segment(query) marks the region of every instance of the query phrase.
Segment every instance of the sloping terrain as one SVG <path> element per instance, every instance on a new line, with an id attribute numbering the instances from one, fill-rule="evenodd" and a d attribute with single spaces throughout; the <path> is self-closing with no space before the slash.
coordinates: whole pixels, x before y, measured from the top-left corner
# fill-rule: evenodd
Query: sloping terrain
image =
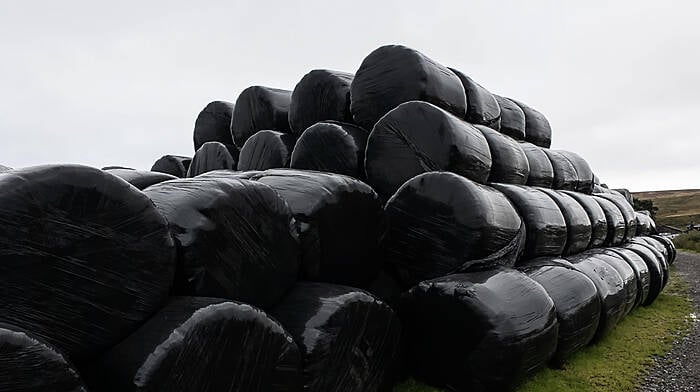
<path id="1" fill-rule="evenodd" d="M 688 223 L 700 224 L 700 189 L 691 189 L 689 190 L 675 190 L 661 191 L 641 192 L 633 193 L 634 199 L 651 199 L 658 209 L 656 217 L 657 224 L 662 224 L 674 226 L 684 229 Z"/>

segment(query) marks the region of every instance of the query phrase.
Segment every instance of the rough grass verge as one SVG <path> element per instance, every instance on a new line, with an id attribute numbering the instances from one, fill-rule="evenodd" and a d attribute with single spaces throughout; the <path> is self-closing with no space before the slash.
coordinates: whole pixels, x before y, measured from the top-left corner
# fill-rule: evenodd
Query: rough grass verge
<path id="1" fill-rule="evenodd" d="M 676 247 L 679 249 L 687 250 L 696 253 L 700 253 L 700 231 L 694 231 L 678 235 L 673 238 L 673 241 Z"/>
<path id="2" fill-rule="evenodd" d="M 524 382 L 516 391 L 521 392 L 555 392 L 568 391 L 601 392 L 616 392 L 633 391 L 644 378 L 645 370 L 653 363 L 654 357 L 662 355 L 669 351 L 674 340 L 687 332 L 691 324 L 689 316 L 693 309 L 688 294 L 687 284 L 672 266 L 671 278 L 667 287 L 652 305 L 635 309 L 614 329 L 598 343 L 587 347 L 575 354 L 562 369 L 547 368 L 540 371 Z M 413 380 L 409 380 L 395 387 L 394 392 L 442 392 L 437 389 L 421 384 Z"/>

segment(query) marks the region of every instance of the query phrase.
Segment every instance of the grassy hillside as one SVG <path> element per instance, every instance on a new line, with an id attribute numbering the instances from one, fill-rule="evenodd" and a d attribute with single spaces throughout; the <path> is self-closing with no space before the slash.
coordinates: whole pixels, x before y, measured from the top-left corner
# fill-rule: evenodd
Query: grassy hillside
<path id="1" fill-rule="evenodd" d="M 683 228 L 691 221 L 696 224 L 700 224 L 700 189 L 694 190 L 674 190 L 664 191 L 642 192 L 633 193 L 634 199 L 651 199 L 658 210 L 656 218 L 657 224 L 666 224 Z"/>

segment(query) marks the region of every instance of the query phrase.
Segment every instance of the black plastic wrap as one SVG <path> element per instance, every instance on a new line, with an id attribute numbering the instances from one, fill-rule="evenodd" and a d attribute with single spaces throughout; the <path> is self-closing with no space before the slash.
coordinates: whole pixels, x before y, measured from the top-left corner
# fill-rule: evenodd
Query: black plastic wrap
<path id="1" fill-rule="evenodd" d="M 419 174 L 431 171 L 449 171 L 482 183 L 488 179 L 492 162 L 488 144 L 484 136 L 476 128 L 432 104 L 420 101 L 410 101 L 402 104 L 389 112 L 377 122 L 367 141 L 365 168 L 368 181 L 381 196 L 387 199 L 406 181 Z"/>
<path id="2" fill-rule="evenodd" d="M 290 166 L 295 169 L 312 170 L 341 174 L 360 179 L 365 179 L 364 161 L 366 144 L 369 133 L 360 127 L 346 123 L 331 121 L 323 121 L 311 126 L 299 137 L 293 150 Z"/>
<path id="3" fill-rule="evenodd" d="M 530 169 L 528 179 L 526 184 L 530 186 L 538 186 L 548 188 L 552 187 L 554 179 L 554 173 L 552 164 L 542 148 L 526 142 L 520 144 L 528 160 L 528 165 Z"/>
<path id="4" fill-rule="evenodd" d="M 625 236 L 626 226 L 624 217 L 619 209 L 615 204 L 608 200 L 597 196 L 593 196 L 593 200 L 597 202 L 604 212 L 607 223 L 607 235 L 603 245 L 605 246 L 618 245 L 622 243 Z"/>
<path id="5" fill-rule="evenodd" d="M 557 341 L 557 319 L 554 303 L 543 287 L 519 271 L 501 267 L 492 270 L 451 275 L 420 283 L 403 296 L 400 312 L 404 328 L 407 332 L 410 367 L 415 378 L 435 386 L 457 391 L 510 391 L 524 377 L 545 364 L 555 352 Z"/>
<path id="6" fill-rule="evenodd" d="M 25 332 L 14 327 L 0 323 L 0 391 L 13 392 L 87 392 L 82 380 L 74 366 L 56 349 Z"/>
<path id="7" fill-rule="evenodd" d="M 661 250 L 657 249 L 657 247 L 639 238 L 634 238 L 631 242 L 645 247 L 651 251 L 654 255 L 662 269 L 663 273 L 663 284 L 662 288 L 666 286 L 670 277 L 669 264 L 666 257 Z"/>
<path id="8" fill-rule="evenodd" d="M 649 238 L 652 238 L 662 243 L 667 248 L 669 257 L 668 262 L 669 264 L 673 264 L 676 258 L 677 253 L 675 245 L 669 238 L 663 236 L 657 235 L 653 235 Z"/>
<path id="9" fill-rule="evenodd" d="M 575 168 L 572 162 L 558 151 L 546 149 L 542 149 L 549 159 L 552 165 L 553 171 L 553 179 L 552 188 L 562 190 L 576 190 L 579 179 Z"/>
<path id="10" fill-rule="evenodd" d="M 247 139 L 240 151 L 237 167 L 238 171 L 265 170 L 275 168 L 284 168 L 289 167 L 289 163 L 296 140 L 294 135 L 275 131 L 263 130 L 256 133 Z"/>
<path id="11" fill-rule="evenodd" d="M 619 188 L 612 190 L 622 195 L 627 201 L 630 205 L 634 205 L 634 199 L 632 194 L 628 189 L 622 188 Z"/>
<path id="12" fill-rule="evenodd" d="M 124 181 L 99 169 L 75 165 L 48 165 L 15 170 L 0 174 L 0 250 L 0 321 L 31 332 L 38 338 L 59 349 L 75 361 L 83 361 L 114 344 L 127 335 L 162 305 L 172 284 L 175 270 L 175 248 L 166 221 L 144 194 Z"/>
<path id="13" fill-rule="evenodd" d="M 613 251 L 608 248 L 598 249 L 588 251 L 587 253 L 592 254 L 599 259 L 607 263 L 617 271 L 621 278 L 624 286 L 625 300 L 625 305 L 622 317 L 624 317 L 634 308 L 637 303 L 639 292 L 639 288 L 636 276 L 635 271 L 619 253 Z"/>
<path id="14" fill-rule="evenodd" d="M 501 117 L 500 132 L 517 140 L 525 140 L 525 127 L 526 129 L 525 115 L 521 108 L 511 100 L 494 94 L 501 111 Z"/>
<path id="15" fill-rule="evenodd" d="M 598 185 L 594 184 L 593 191 L 594 194 L 612 193 L 613 192 L 606 187 L 602 185 Z"/>
<path id="16" fill-rule="evenodd" d="M 172 175 L 176 177 L 182 178 L 186 177 L 192 158 L 183 156 L 171 155 L 164 155 L 155 162 L 151 168 L 151 171 L 164 173 Z"/>
<path id="17" fill-rule="evenodd" d="M 177 179 L 177 177 L 163 173 L 129 169 L 110 169 L 105 171 L 126 181 L 140 190 L 144 189 L 149 186 L 158 183 L 174 179 Z"/>
<path id="18" fill-rule="evenodd" d="M 193 134 L 194 150 L 197 151 L 204 143 L 211 142 L 218 142 L 224 144 L 233 144 L 230 128 L 231 119 L 234 106 L 232 103 L 223 101 L 215 101 L 209 103 L 200 113 L 196 120 Z"/>
<path id="19" fill-rule="evenodd" d="M 557 314 L 558 328 L 558 337 L 557 350 L 552 359 L 553 363 L 557 366 L 563 364 L 567 358 L 591 342 L 597 330 L 601 314 L 602 305 L 595 285 L 586 275 L 578 271 L 567 262 L 560 259 L 536 259 L 518 267 L 529 277 L 539 283 L 547 292 L 554 303 Z"/>
<path id="20" fill-rule="evenodd" d="M 261 86 L 252 86 L 243 90 L 237 99 L 230 123 L 230 131 L 235 145 L 241 148 L 249 137 L 262 130 L 271 130 L 286 133 L 291 132 L 288 118 L 292 94 L 292 91 Z"/>
<path id="21" fill-rule="evenodd" d="M 217 142 L 207 142 L 197 150 L 188 168 L 187 177 L 193 177 L 211 171 L 225 169 L 231 170 L 237 168 L 237 162 L 224 144 Z"/>
<path id="22" fill-rule="evenodd" d="M 0 172 L 4 172 L 8 171 L 13 170 L 12 168 L 7 166 L 1 165 L 0 166 Z"/>
<path id="23" fill-rule="evenodd" d="M 488 143 L 492 161 L 488 182 L 495 183 L 526 184 L 527 182 L 530 170 L 527 156 L 523 150 L 520 143 L 509 137 L 483 125 L 474 125 L 478 130 L 482 132 Z"/>
<path id="24" fill-rule="evenodd" d="M 567 239 L 566 244 L 562 253 L 564 255 L 579 253 L 587 249 L 591 241 L 592 231 L 591 222 L 586 211 L 583 206 L 570 196 L 562 192 L 544 188 L 539 188 L 539 190 L 545 193 L 554 200 L 561 211 L 566 223 L 567 233 Z"/>
<path id="25" fill-rule="evenodd" d="M 108 392 L 151 391 L 185 392 L 194 391 L 210 392 L 221 391 L 297 392 L 302 390 L 301 356 L 298 348 L 290 336 L 278 322 L 269 317 L 262 311 L 250 305 L 213 298 L 191 297 L 174 297 L 157 313 L 133 334 L 99 358 L 88 371 L 91 390 Z"/>
<path id="26" fill-rule="evenodd" d="M 566 191 L 560 191 L 574 199 L 582 206 L 588 215 L 591 226 L 591 240 L 587 248 L 591 248 L 603 246 L 607 237 L 608 231 L 608 226 L 604 210 L 602 208 L 599 203 L 594 200 L 593 197 L 576 192 Z"/>
<path id="27" fill-rule="evenodd" d="M 144 190 L 168 221 L 178 248 L 178 264 L 174 292 L 180 295 L 209 296 L 237 300 L 267 308 L 277 302 L 297 279 L 299 246 L 293 232 L 291 212 L 285 202 L 273 189 L 258 182 L 220 177 L 199 177 L 199 178 L 175 180 L 154 185 Z"/>
<path id="28" fill-rule="evenodd" d="M 429 102 L 450 112 L 461 119 L 466 117 L 467 109 L 467 99 L 462 83 L 453 72 L 417 51 L 400 45 L 387 45 L 376 49 L 364 59 L 351 85 L 351 111 L 355 123 L 369 131 L 382 116 L 402 103 L 414 100 L 420 100 Z"/>
<path id="29" fill-rule="evenodd" d="M 387 305 L 365 292 L 351 287 L 309 282 L 299 282 L 280 303 L 270 312 L 291 334 L 299 346 L 302 356 L 304 384 L 303 391 L 316 392 L 336 391 L 351 392 L 390 392 L 399 361 L 399 346 L 401 335 L 401 324 L 397 316 Z"/>
<path id="30" fill-rule="evenodd" d="M 524 260 L 545 256 L 561 256 L 567 241 L 567 228 L 565 219 L 560 209 L 552 198 L 535 188 L 517 185 L 501 184 L 493 184 L 492 186 L 504 194 L 514 205 L 525 223 L 525 248 L 522 256 Z"/>
<path id="31" fill-rule="evenodd" d="M 322 69 L 317 69 L 309 72 L 299 81 L 292 92 L 288 118 L 291 131 L 298 137 L 309 127 L 319 122 L 331 120 L 349 123 L 354 122 L 350 108 L 350 88 L 354 75 L 346 72 Z"/>
<path id="32" fill-rule="evenodd" d="M 633 207 L 627 201 L 624 196 L 613 194 L 600 194 L 595 196 L 610 200 L 620 211 L 624 219 L 625 226 L 625 230 L 624 241 L 628 241 L 635 237 L 636 233 L 636 218 Z"/>
<path id="33" fill-rule="evenodd" d="M 288 204 L 296 221 L 295 226 L 301 245 L 301 257 L 302 279 L 349 285 L 356 287 L 365 287 L 373 281 L 381 268 L 381 260 L 378 254 L 378 242 L 385 229 L 385 222 L 381 202 L 371 187 L 355 179 L 341 175 L 308 171 L 278 169 L 266 171 L 250 177 L 272 187 Z"/>
<path id="34" fill-rule="evenodd" d="M 595 285 L 602 305 L 600 318 L 598 328 L 592 341 L 597 341 L 615 326 L 623 317 L 627 306 L 626 299 L 626 288 L 620 274 L 609 264 L 588 252 L 583 252 L 585 253 L 569 256 L 565 259 L 572 264 L 574 268 L 587 276 Z"/>
<path id="35" fill-rule="evenodd" d="M 637 243 L 646 244 L 650 245 L 661 253 L 668 264 L 669 264 L 670 255 L 669 250 L 663 243 L 650 237 L 646 236 L 638 237 L 633 238 L 633 241 Z"/>
<path id="36" fill-rule="evenodd" d="M 635 211 L 636 228 L 635 235 L 638 236 L 647 236 L 652 234 L 656 234 L 656 228 L 655 223 L 651 217 L 641 212 Z"/>
<path id="37" fill-rule="evenodd" d="M 461 72 L 453 68 L 449 68 L 460 80 L 464 88 L 467 98 L 467 111 L 465 120 L 473 124 L 480 124 L 496 130 L 500 130 L 501 114 L 501 109 L 495 97 L 489 91 Z"/>
<path id="38" fill-rule="evenodd" d="M 116 169 L 129 170 L 137 170 L 135 169 L 130 167 L 126 167 L 122 166 L 112 165 L 113 166 L 108 166 L 102 167 L 102 170 L 112 170 Z M 4 170 L 0 167 L 0 171 L 4 171 L 13 170 L 8 168 L 7 168 Z"/>
<path id="39" fill-rule="evenodd" d="M 631 243 L 624 245 L 623 249 L 627 249 L 633 251 L 643 259 L 647 266 L 649 273 L 649 282 L 650 282 L 648 295 L 641 305 L 646 306 L 650 305 L 656 299 L 663 289 L 665 276 L 666 274 L 662 265 L 662 264 L 651 250 L 640 244 Z"/>
<path id="40" fill-rule="evenodd" d="M 549 148 L 551 144 L 551 138 L 552 132 L 549 122 L 543 114 L 521 102 L 511 99 L 517 105 L 521 108 L 525 116 L 526 125 L 525 132 L 525 140 L 535 145 L 545 148 Z"/>
<path id="41" fill-rule="evenodd" d="M 618 253 L 629 265 L 634 271 L 637 283 L 637 297 L 635 303 L 635 307 L 642 305 L 648 297 L 650 288 L 650 274 L 648 266 L 642 257 L 630 249 L 616 247 L 612 247 L 607 250 Z"/>
<path id="42" fill-rule="evenodd" d="M 513 266 L 522 252 L 524 241 L 524 225 L 515 208 L 503 194 L 489 187 L 478 184 L 455 174 L 446 172 L 430 172 L 415 177 L 404 184 L 386 204 L 385 209 L 389 222 L 389 229 L 382 243 L 383 259 L 396 269 L 399 278 L 404 287 L 409 287 L 421 281 L 471 269 L 481 269 L 499 265 Z"/>
<path id="43" fill-rule="evenodd" d="M 567 159 L 573 167 L 576 173 L 577 181 L 575 185 L 574 190 L 582 193 L 591 194 L 594 186 L 593 181 L 593 173 L 588 162 L 579 155 L 573 152 L 564 150 L 556 150 L 557 153 Z"/>

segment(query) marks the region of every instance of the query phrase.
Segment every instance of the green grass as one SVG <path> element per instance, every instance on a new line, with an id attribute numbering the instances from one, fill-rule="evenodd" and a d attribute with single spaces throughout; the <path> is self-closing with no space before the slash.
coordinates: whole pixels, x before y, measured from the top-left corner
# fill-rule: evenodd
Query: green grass
<path id="1" fill-rule="evenodd" d="M 691 251 L 696 252 L 700 252 L 700 231 L 694 231 L 683 234 L 681 234 L 673 238 L 673 242 L 677 248 Z"/>
<path id="2" fill-rule="evenodd" d="M 684 229 L 687 224 L 691 222 L 696 224 L 700 223 L 700 190 L 688 189 L 690 190 L 676 190 L 634 193 L 633 196 L 640 199 L 650 199 L 658 209 L 656 217 L 656 223 L 674 226 Z"/>
<path id="3" fill-rule="evenodd" d="M 633 391 L 643 376 L 644 371 L 653 361 L 653 357 L 666 353 L 670 348 L 674 338 L 686 332 L 690 326 L 689 315 L 692 311 L 692 306 L 687 295 L 688 289 L 686 284 L 672 268 L 671 278 L 667 287 L 652 305 L 638 308 L 630 314 L 614 329 L 598 343 L 585 348 L 573 356 L 562 369 L 546 368 L 537 373 L 521 385 L 517 392 L 558 392 L 565 391 L 616 392 Z M 394 388 L 394 392 L 441 392 L 438 390 L 410 380 Z"/>

